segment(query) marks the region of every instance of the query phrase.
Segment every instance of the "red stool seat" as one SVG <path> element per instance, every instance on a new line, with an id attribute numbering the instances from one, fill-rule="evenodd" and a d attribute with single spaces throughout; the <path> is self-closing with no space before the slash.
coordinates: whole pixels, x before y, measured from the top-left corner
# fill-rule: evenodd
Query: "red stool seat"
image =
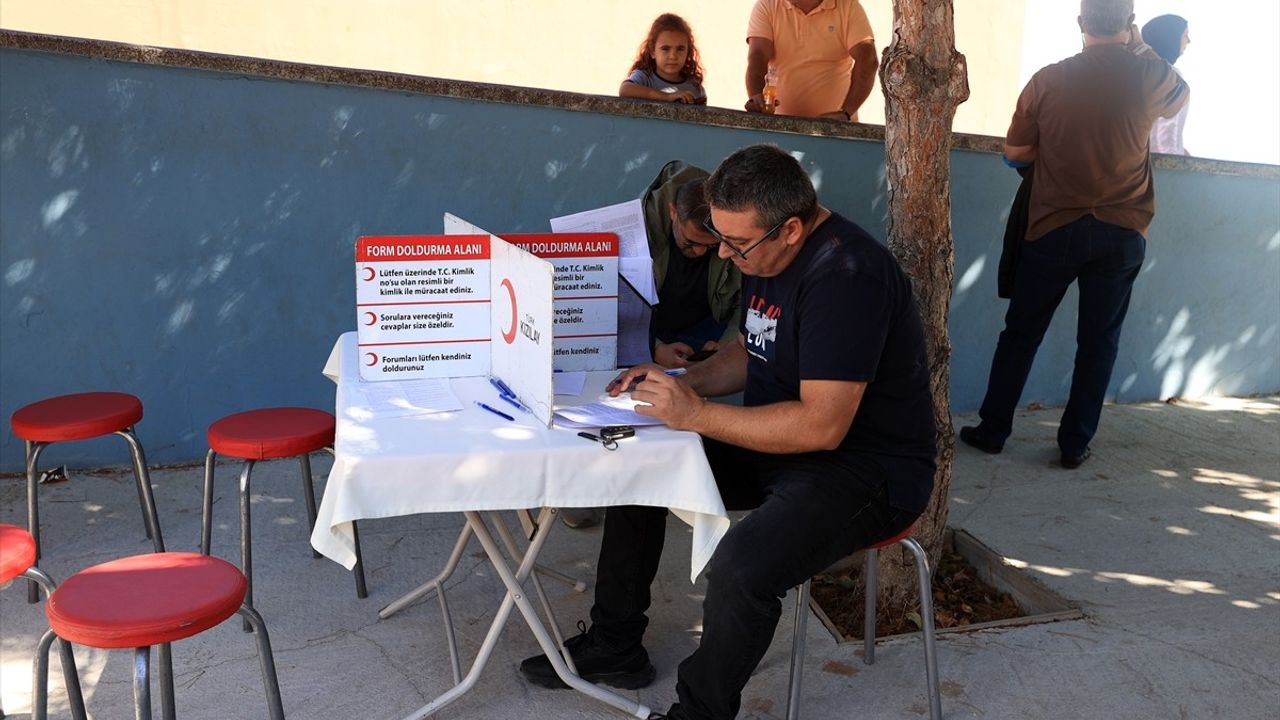
<path id="1" fill-rule="evenodd" d="M 111 392 L 87 392 L 54 397 L 27 405 L 13 413 L 11 423 L 14 434 L 29 442 L 56 442 L 89 439 L 123 430 L 136 424 L 143 418 L 143 405 L 139 399 L 127 393 Z"/>
<path id="2" fill-rule="evenodd" d="M 260 460 L 290 457 L 323 449 L 334 442 L 335 420 L 331 413 L 309 408 L 285 407 L 252 410 L 231 415 L 214 422 L 208 429 L 209 446 L 216 453 L 244 459 Z"/>
<path id="3" fill-rule="evenodd" d="M 166 552 L 131 556 L 90 567 L 68 578 L 50 596 L 46 610 L 51 628 L 62 638 L 76 644 L 105 649 L 142 647 L 171 642 L 193 636 L 224 621 L 239 609 L 245 596 L 248 581 L 235 566 L 221 559 L 196 553 Z"/>
<path id="4" fill-rule="evenodd" d="M 0 583 L 5 583 L 23 574 L 36 562 L 36 548 L 34 539 L 28 531 L 17 526 L 5 524 L 0 524 Z"/>
<path id="5" fill-rule="evenodd" d="M 871 545 L 868 549 L 878 550 L 895 545 L 900 541 L 911 536 L 914 530 L 914 524 L 893 537 Z"/>

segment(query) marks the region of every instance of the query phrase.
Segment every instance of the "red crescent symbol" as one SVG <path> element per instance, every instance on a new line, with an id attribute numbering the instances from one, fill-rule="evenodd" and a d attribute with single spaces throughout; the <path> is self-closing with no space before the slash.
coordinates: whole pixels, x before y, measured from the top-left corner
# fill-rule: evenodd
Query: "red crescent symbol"
<path id="1" fill-rule="evenodd" d="M 515 292 L 509 279 L 503 279 L 500 285 L 507 290 L 510 297 L 511 303 L 511 324 L 510 329 L 502 333 L 503 340 L 509 345 L 513 343 L 516 335 L 517 319 L 517 309 Z"/>
<path id="2" fill-rule="evenodd" d="M 369 281 L 373 280 L 376 274 L 373 268 L 369 267 L 363 268 L 368 274 L 364 279 L 365 281 Z"/>
<path id="3" fill-rule="evenodd" d="M 377 320 L 377 315 L 372 312 L 363 313 L 369 318 L 365 325 L 373 325 Z"/>
<path id="4" fill-rule="evenodd" d="M 371 367 L 377 364 L 379 357 L 374 353 L 370 352 L 365 354 L 370 360 L 365 364 Z"/>

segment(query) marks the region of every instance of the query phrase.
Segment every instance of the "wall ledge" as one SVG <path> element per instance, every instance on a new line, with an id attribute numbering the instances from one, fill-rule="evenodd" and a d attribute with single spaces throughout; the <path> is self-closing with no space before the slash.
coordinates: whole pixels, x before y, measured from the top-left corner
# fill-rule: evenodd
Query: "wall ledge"
<path id="1" fill-rule="evenodd" d="M 389 72 L 307 64 L 179 49 L 155 47 L 0 29 L 0 48 L 82 56 L 102 60 L 211 71 L 295 81 L 334 84 L 499 103 L 546 107 L 570 111 L 667 120 L 710 126 L 839 138 L 884 143 L 884 126 L 756 114 L 713 107 L 694 107 L 535 88 L 479 83 Z M 1265 164 L 1154 154 L 1152 163 L 1156 168 L 1216 174 L 1280 179 L 1280 165 Z M 951 149 L 995 153 L 1003 152 L 1003 138 L 953 132 Z"/>

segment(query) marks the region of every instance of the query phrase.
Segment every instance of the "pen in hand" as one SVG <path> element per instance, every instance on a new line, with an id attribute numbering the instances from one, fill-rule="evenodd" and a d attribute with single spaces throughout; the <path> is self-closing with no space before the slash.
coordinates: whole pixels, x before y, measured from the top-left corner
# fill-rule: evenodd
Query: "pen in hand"
<path id="1" fill-rule="evenodd" d="M 664 371 L 664 374 L 668 376 L 679 376 L 687 374 L 687 368 L 671 368 Z M 636 386 L 645 380 L 646 375 L 639 375 L 633 379 L 631 384 L 625 391 L 629 392 L 635 389 Z M 611 388 L 615 386 L 619 383 L 621 378 L 619 377 L 611 381 L 607 387 Z"/>
<path id="2" fill-rule="evenodd" d="M 515 421 L 514 417 L 506 413 L 484 403 L 479 401 L 475 401 L 475 404 L 482 409 L 500 417 L 508 421 Z"/>

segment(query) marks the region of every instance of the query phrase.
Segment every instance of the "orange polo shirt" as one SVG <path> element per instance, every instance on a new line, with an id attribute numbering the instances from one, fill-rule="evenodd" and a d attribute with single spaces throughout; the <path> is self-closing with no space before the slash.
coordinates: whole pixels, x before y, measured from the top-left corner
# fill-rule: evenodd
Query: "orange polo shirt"
<path id="1" fill-rule="evenodd" d="M 811 117 L 841 109 L 849 88 L 853 62 L 849 51 L 859 43 L 874 39 L 867 16 L 857 0 L 825 0 L 807 15 L 785 0 L 757 0 L 750 17 L 747 36 L 770 40 L 776 50 L 771 64 L 778 70 L 778 114 Z"/>

